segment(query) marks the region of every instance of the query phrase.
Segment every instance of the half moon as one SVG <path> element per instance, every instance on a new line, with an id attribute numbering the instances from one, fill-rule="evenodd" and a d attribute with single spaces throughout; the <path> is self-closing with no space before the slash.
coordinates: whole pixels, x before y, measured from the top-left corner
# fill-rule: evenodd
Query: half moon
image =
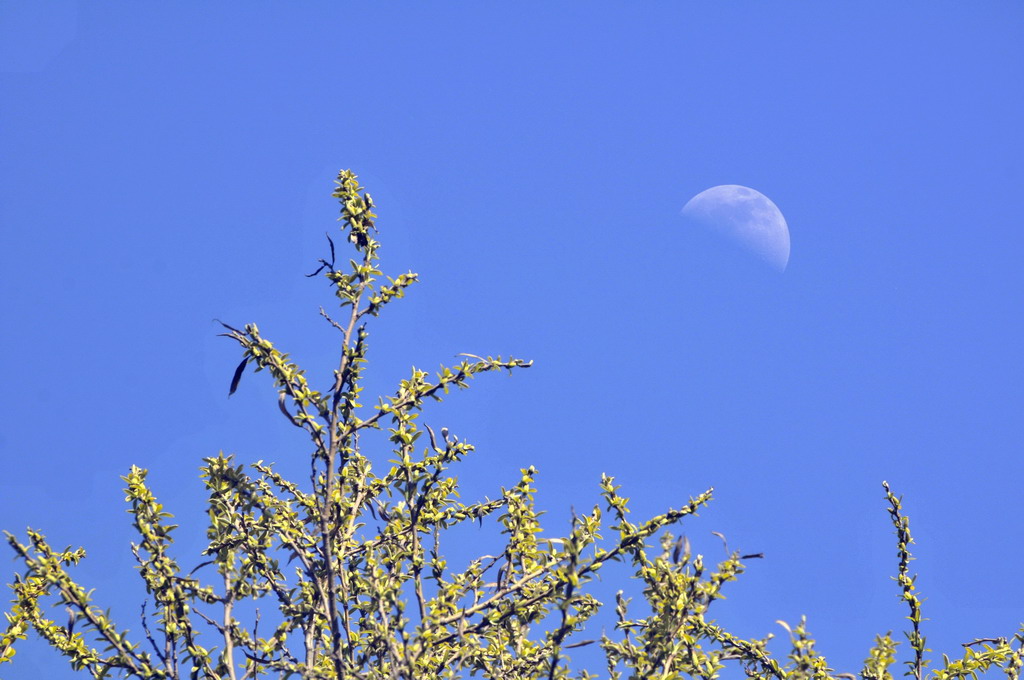
<path id="1" fill-rule="evenodd" d="M 680 213 L 686 218 L 726 238 L 757 257 L 779 272 L 785 271 L 790 253 L 790 237 L 787 224 L 780 210 L 771 200 L 756 190 L 739 185 L 719 185 L 701 192 L 687 202 Z"/>

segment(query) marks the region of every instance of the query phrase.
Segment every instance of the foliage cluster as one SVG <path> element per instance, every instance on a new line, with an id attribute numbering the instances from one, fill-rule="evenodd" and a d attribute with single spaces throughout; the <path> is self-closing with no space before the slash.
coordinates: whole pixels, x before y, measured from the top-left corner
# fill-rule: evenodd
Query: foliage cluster
<path id="1" fill-rule="evenodd" d="M 529 467 L 494 499 L 462 504 L 451 467 L 473 451 L 473 445 L 419 422 L 424 406 L 482 373 L 527 368 L 531 363 L 513 358 L 471 356 L 432 375 L 415 368 L 392 395 L 367 408 L 360 404 L 368 338 L 367 323 L 418 280 L 412 272 L 381 281 L 373 201 L 349 170 L 336 179 L 343 229 L 356 255 L 344 270 L 337 268 L 334 249 L 314 275 L 323 273 L 341 304 L 340 322 L 321 308 L 320 313 L 340 335 L 340 357 L 326 392 L 312 388 L 303 371 L 250 324 L 223 333 L 241 346 L 244 355 L 229 384 L 233 393 L 248 366 L 270 374 L 277 388 L 279 409 L 312 444 L 309 479 L 299 485 L 260 461 L 247 470 L 223 454 L 205 459 L 201 471 L 208 493 L 209 543 L 198 566 L 186 572 L 172 554 L 174 524 L 146 484 L 147 471 L 134 466 L 123 479 L 139 543 L 131 545 L 147 590 L 139 635 L 120 629 L 69 573 L 85 550 L 54 550 L 40 532 L 29 529 L 27 543 L 8 533 L 6 538 L 24 567 L 11 586 L 14 596 L 0 644 L 0 663 L 13 661 L 16 641 L 33 631 L 68 659 L 73 668 L 97 678 L 244 680 L 267 676 L 311 679 L 428 680 L 469 676 L 520 680 L 569 678 L 568 650 L 597 643 L 606 655 L 608 678 L 715 678 L 731 663 L 753 678 L 793 680 L 840 678 L 817 651 L 804 621 L 788 630 L 792 647 L 786 662 L 773 658 L 768 639 L 742 639 L 711 620 L 708 609 L 756 555 L 733 554 L 715 566 L 708 565 L 673 528 L 712 500 L 710 488 L 679 508 L 640 522 L 630 522 L 628 502 L 610 476 L 600 482 L 601 503 L 588 514 L 573 517 L 568 535 L 550 538 L 543 532 L 534 500 L 536 469 Z M 937 680 L 954 680 L 1001 666 L 1010 680 L 1019 680 L 1024 652 L 1024 631 L 1011 638 L 977 639 L 930 674 Z M 619 591 L 614 636 L 577 640 L 602 604 L 585 588 L 606 564 L 628 562 L 643 592 L 642 615 Z M 922 680 L 927 665 L 920 602 L 909 570 L 911 535 L 898 498 L 886 487 L 886 496 L 898 539 L 898 583 L 910 613 L 908 676 Z M 479 556 L 461 571 L 450 567 L 441 546 L 456 525 L 487 520 L 500 527 L 505 545 L 500 554 Z M 864 680 L 890 680 L 898 643 L 888 634 L 878 637 L 859 675 Z M 386 430 L 394 456 L 383 474 L 376 472 L 360 438 L 372 430 Z M 243 605 L 271 601 L 273 623 L 260 628 L 259 608 L 250 626 L 236 617 Z M 65 607 L 66 624 L 48 617 L 52 606 Z M 576 678 L 599 676 L 578 670 Z"/>

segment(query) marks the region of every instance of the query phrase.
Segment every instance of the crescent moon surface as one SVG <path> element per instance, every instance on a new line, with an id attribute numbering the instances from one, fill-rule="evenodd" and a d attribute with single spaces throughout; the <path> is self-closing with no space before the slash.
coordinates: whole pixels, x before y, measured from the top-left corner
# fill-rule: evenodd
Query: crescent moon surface
<path id="1" fill-rule="evenodd" d="M 771 200 L 756 190 L 740 185 L 719 185 L 703 191 L 689 200 L 681 211 L 683 217 L 714 233 L 723 237 L 764 262 L 777 271 L 782 273 L 786 268 L 790 254 L 790 236 L 787 224 L 780 210 Z"/>

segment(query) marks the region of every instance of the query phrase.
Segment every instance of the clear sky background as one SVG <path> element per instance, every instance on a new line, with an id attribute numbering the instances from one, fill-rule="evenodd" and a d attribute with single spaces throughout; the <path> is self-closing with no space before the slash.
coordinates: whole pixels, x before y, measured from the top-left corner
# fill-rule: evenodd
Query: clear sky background
<path id="1" fill-rule="evenodd" d="M 353 3 L 0 3 L 0 262 L 3 390 L 0 399 L 0 528 L 39 528 L 57 545 L 84 545 L 91 556 L 74 572 L 123 625 L 137 631 L 142 592 L 128 547 L 132 534 L 119 479 L 133 463 L 148 468 L 157 496 L 180 518 L 179 555 L 189 565 L 204 545 L 200 459 L 223 449 L 246 463 L 264 458 L 301 477 L 306 453 L 303 437 L 279 416 L 268 376 L 248 374 L 230 401 L 226 390 L 240 353 L 211 319 L 253 323 L 323 383 L 335 358 L 335 336 L 316 311 L 333 300 L 323 280 L 303 278 L 325 254 L 324 231 L 337 229 L 331 182 L 340 167 L 356 170 L 378 203 L 383 266 L 390 274 L 416 270 L 424 281 L 372 328 L 369 394 L 387 393 L 412 365 L 431 369 L 462 351 L 535 359 L 530 371 L 482 378 L 424 416 L 477 444 L 479 452 L 461 471 L 467 501 L 516 482 L 519 467 L 538 466 L 539 501 L 557 532 L 567 527 L 569 507 L 590 508 L 602 471 L 616 476 L 642 519 L 715 485 L 717 499 L 687 530 L 697 550 L 716 560 L 725 555 L 713 529 L 744 552 L 764 552 L 721 603 L 719 619 L 744 636 L 786 635 L 773 621 L 808 616 L 810 629 L 838 672 L 857 672 L 874 635 L 902 628 L 906 611 L 897 598 L 895 545 L 880 482 L 889 480 L 911 514 L 929 647 L 956 656 L 973 637 L 1011 635 L 1024 619 L 1022 503 L 1024 375 L 1021 197 L 1024 184 L 1024 4 L 1010 2 L 809 4 L 736 2 L 357 5 Z M 718 183 L 751 186 L 775 201 L 789 224 L 793 251 L 784 274 L 693 235 L 678 213 L 689 198 Z M 2 678 L 74 677 L 56 654 L 26 644 Z"/>

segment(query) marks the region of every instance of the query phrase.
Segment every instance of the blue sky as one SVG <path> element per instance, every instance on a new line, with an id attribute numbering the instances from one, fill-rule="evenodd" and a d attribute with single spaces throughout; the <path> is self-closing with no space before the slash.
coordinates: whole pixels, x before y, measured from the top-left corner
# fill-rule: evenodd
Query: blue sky
<path id="1" fill-rule="evenodd" d="M 1020 194 L 1024 178 L 1024 7 L 1017 3 L 671 3 L 425 4 L 414 7 L 313 3 L 52 4 L 46 8 L 5 0 L 0 6 L 0 271 L 3 336 L 0 527 L 41 529 L 58 545 L 84 545 L 91 555 L 75 573 L 126 626 L 136 628 L 139 602 L 120 478 L 133 463 L 150 469 L 156 494 L 181 521 L 179 553 L 187 563 L 203 546 L 199 460 L 222 449 L 244 461 L 271 460 L 301 476 L 304 442 L 278 413 L 266 375 L 247 375 L 230 401 L 226 389 L 239 354 L 211 319 L 253 323 L 313 374 L 330 370 L 334 337 L 315 311 L 331 297 L 323 283 L 303 277 L 324 253 L 324 231 L 336 229 L 331 180 L 341 167 L 356 170 L 379 204 L 383 267 L 393 275 L 412 269 L 424 281 L 372 329 L 369 393 L 387 393 L 412 365 L 431 369 L 463 352 L 533 358 L 536 366 L 511 378 L 488 376 L 426 416 L 477 444 L 479 453 L 461 472 L 467 498 L 494 493 L 531 463 L 539 467 L 539 498 L 556 530 L 564 529 L 569 507 L 590 508 L 601 472 L 615 475 L 643 518 L 715 485 L 716 502 L 687 530 L 700 553 L 722 557 L 714 529 L 746 553 L 763 551 L 718 613 L 739 635 L 762 636 L 803 615 L 838 672 L 857 671 L 875 633 L 901 629 L 906 613 L 897 599 L 895 545 L 880 483 L 888 479 L 911 513 L 930 648 L 955 655 L 967 639 L 1012 634 L 1024 619 L 1020 482 L 1024 466 Z M 789 224 L 793 252 L 783 275 L 693 234 L 678 213 L 690 197 L 719 183 L 752 186 L 777 204 Z M 56 655 L 27 645 L 4 678 L 73 677 Z"/>

